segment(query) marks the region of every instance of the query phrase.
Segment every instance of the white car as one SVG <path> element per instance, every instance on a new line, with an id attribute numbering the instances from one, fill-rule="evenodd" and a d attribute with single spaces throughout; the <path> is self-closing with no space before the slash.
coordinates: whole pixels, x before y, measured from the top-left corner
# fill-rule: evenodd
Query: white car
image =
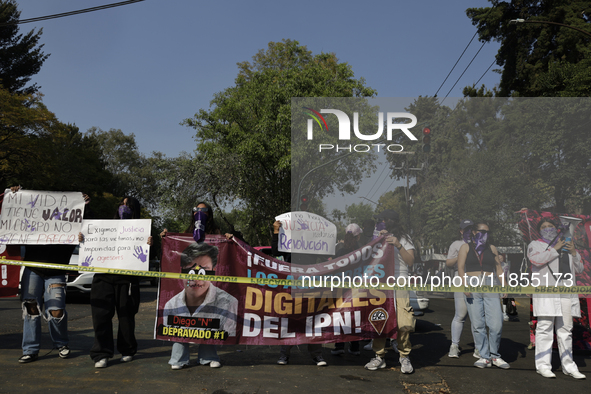
<path id="1" fill-rule="evenodd" d="M 409 294 L 411 307 L 413 307 L 415 316 L 420 316 L 424 315 L 424 314 L 423 310 L 428 309 L 429 305 L 429 299 L 421 295 L 417 295 L 416 291 L 410 291 Z"/>
<path id="2" fill-rule="evenodd" d="M 67 286 L 66 290 L 69 292 L 81 293 L 86 294 L 90 294 L 94 272 L 67 271 L 66 276 Z M 78 266 L 79 258 L 79 246 L 76 247 L 70 259 L 69 264 Z"/>

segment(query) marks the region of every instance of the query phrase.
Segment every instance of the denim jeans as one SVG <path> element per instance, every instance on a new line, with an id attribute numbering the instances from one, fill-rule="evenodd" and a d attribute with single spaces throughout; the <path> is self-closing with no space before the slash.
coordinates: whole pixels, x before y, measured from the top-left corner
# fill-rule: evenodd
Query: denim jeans
<path id="1" fill-rule="evenodd" d="M 471 297 L 465 296 L 468 313 L 470 318 L 475 347 L 480 352 L 481 358 L 487 359 L 496 358 L 500 358 L 499 349 L 501 339 L 503 318 L 500 300 L 500 295 L 495 293 L 472 293 Z M 482 285 L 492 285 L 490 276 L 485 276 Z M 487 326 L 489 331 L 487 336 Z"/>
<path id="2" fill-rule="evenodd" d="M 49 333 L 55 347 L 59 348 L 68 344 L 67 319 L 67 313 L 65 309 L 66 285 L 65 275 L 54 276 L 45 278 L 26 268 L 25 269 L 21 281 L 21 286 L 23 306 L 23 320 L 24 318 L 22 347 L 24 355 L 38 354 L 40 349 L 41 329 L 41 315 L 33 315 L 29 314 L 26 305 L 28 301 L 36 301 L 40 314 L 43 309 L 44 316 L 48 323 Z M 63 316 L 59 318 L 53 317 L 50 312 L 55 310 L 63 310 Z"/>
<path id="3" fill-rule="evenodd" d="M 190 344 L 186 343 L 174 342 L 172 347 L 171 358 L 169 361 L 169 365 L 188 365 L 190 357 Z M 215 361 L 219 362 L 220 358 L 217 354 L 216 345 L 200 344 L 198 352 L 198 360 L 201 365 L 205 365 Z"/>

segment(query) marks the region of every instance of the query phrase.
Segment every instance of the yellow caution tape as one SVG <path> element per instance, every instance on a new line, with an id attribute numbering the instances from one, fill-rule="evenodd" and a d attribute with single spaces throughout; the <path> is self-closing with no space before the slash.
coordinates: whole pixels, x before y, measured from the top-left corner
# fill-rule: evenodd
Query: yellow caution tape
<path id="1" fill-rule="evenodd" d="M 102 273 L 137 276 L 148 278 L 156 278 L 198 280 L 217 282 L 229 282 L 233 283 L 278 286 L 323 288 L 327 289 L 332 286 L 313 286 L 311 280 L 292 279 L 255 278 L 247 277 L 189 274 L 178 273 L 136 270 L 79 266 L 59 264 L 12 260 L 0 260 L 1 264 L 74 271 Z M 351 283 L 349 285 L 339 284 L 331 287 L 335 289 L 345 289 L 349 288 L 405 291 L 432 292 L 500 293 L 517 294 L 527 295 L 534 294 L 568 294 L 591 295 L 591 286 L 579 286 L 575 285 L 570 287 L 562 286 L 468 286 L 456 286 L 410 285 L 406 286 L 388 285 L 382 282 L 375 285 L 367 284 L 358 286 Z"/>

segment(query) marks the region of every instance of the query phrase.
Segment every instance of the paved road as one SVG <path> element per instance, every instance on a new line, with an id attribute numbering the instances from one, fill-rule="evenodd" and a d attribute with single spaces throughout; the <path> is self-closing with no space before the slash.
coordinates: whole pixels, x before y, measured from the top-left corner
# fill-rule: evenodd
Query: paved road
<path id="1" fill-rule="evenodd" d="M 170 353 L 170 344 L 152 339 L 156 294 L 156 287 L 142 287 L 142 304 L 138 315 L 137 334 L 140 350 L 135 360 L 127 364 L 119 363 L 119 354 L 110 363 L 107 369 L 96 370 L 88 354 L 94 338 L 87 299 L 68 299 L 69 325 L 72 357 L 66 360 L 59 359 L 56 350 L 50 352 L 51 343 L 45 326 L 39 361 L 21 366 L 17 361 L 21 354 L 20 346 L 22 326 L 20 301 L 13 299 L 0 299 L 0 393 L 56 392 L 65 393 L 146 393 L 157 392 L 180 393 L 300 393 L 304 392 L 339 393 L 397 392 L 402 393 L 551 393 L 555 392 L 586 393 L 591 390 L 591 357 L 587 354 L 575 354 L 575 359 L 581 371 L 589 376 L 589 381 L 576 381 L 558 372 L 555 380 L 544 379 L 534 372 L 534 350 L 528 350 L 528 300 L 523 300 L 518 307 L 521 321 L 504 323 L 501 354 L 511 365 L 511 370 L 501 370 L 495 367 L 483 370 L 473 367 L 473 344 L 468 321 L 465 327 L 461 344 L 463 351 L 459 360 L 446 357 L 450 342 L 450 323 L 453 316 L 453 299 L 432 299 L 430 308 L 424 316 L 418 319 L 416 333 L 412 334 L 413 351 L 411 357 L 416 372 L 410 375 L 401 375 L 397 355 L 390 351 L 386 357 L 388 368 L 374 372 L 365 370 L 363 366 L 372 356 L 371 352 L 363 350 L 361 356 L 330 356 L 330 344 L 326 345 L 324 355 L 329 367 L 316 367 L 305 352 L 305 345 L 294 350 L 288 366 L 277 366 L 278 346 L 224 346 L 219 350 L 224 368 L 214 369 L 192 363 L 191 368 L 173 372 L 167 364 Z M 196 357 L 197 347 L 192 346 L 192 352 Z M 555 368 L 559 367 L 555 352 Z"/>

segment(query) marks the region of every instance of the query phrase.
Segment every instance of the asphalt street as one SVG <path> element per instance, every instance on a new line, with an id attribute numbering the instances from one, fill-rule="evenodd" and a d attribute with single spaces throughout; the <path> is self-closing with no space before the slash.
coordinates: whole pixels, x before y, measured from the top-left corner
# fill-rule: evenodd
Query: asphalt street
<path id="1" fill-rule="evenodd" d="M 554 353 L 553 360 L 557 379 L 546 379 L 536 374 L 534 366 L 534 350 L 528 350 L 529 336 L 529 299 L 518 299 L 519 321 L 504 322 L 500 353 L 511 366 L 510 370 L 496 368 L 478 369 L 473 366 L 473 342 L 468 319 L 460 343 L 463 352 L 458 360 L 447 356 L 450 344 L 450 326 L 454 308 L 452 299 L 431 299 L 430 306 L 425 315 L 418 318 L 416 331 L 411 337 L 413 348 L 411 359 L 416 372 L 409 375 L 401 374 L 397 354 L 391 351 L 386 355 L 387 368 L 372 372 L 362 368 L 372 356 L 372 352 L 363 350 L 360 356 L 349 355 L 335 356 L 330 355 L 331 344 L 325 344 L 324 357 L 329 365 L 325 367 L 317 367 L 308 356 L 305 345 L 294 349 L 288 366 L 276 365 L 279 353 L 278 346 L 225 346 L 218 349 L 224 367 L 218 369 L 197 365 L 193 359 L 190 367 L 179 371 L 172 371 L 167 363 L 170 356 L 171 343 L 153 340 L 153 332 L 157 291 L 156 287 L 142 286 L 142 304 L 137 319 L 136 333 L 140 350 L 132 362 L 123 364 L 117 354 L 106 369 L 96 369 L 88 354 L 93 342 L 93 332 L 88 299 L 83 297 L 68 297 L 68 305 L 71 358 L 63 360 L 59 358 L 51 343 L 44 323 L 42 347 L 38 361 L 28 364 L 20 364 L 16 361 L 21 356 L 22 312 L 19 299 L 0 299 L 0 393 L 27 393 L 48 392 L 73 393 L 144 393 L 149 392 L 186 393 L 299 393 L 303 392 L 326 393 L 357 393 L 382 392 L 417 393 L 588 393 L 591 388 L 591 356 L 587 353 L 575 352 L 575 360 L 581 372 L 590 378 L 579 382 L 559 372 L 558 354 Z M 196 359 L 197 345 L 192 345 L 192 357 Z"/>

